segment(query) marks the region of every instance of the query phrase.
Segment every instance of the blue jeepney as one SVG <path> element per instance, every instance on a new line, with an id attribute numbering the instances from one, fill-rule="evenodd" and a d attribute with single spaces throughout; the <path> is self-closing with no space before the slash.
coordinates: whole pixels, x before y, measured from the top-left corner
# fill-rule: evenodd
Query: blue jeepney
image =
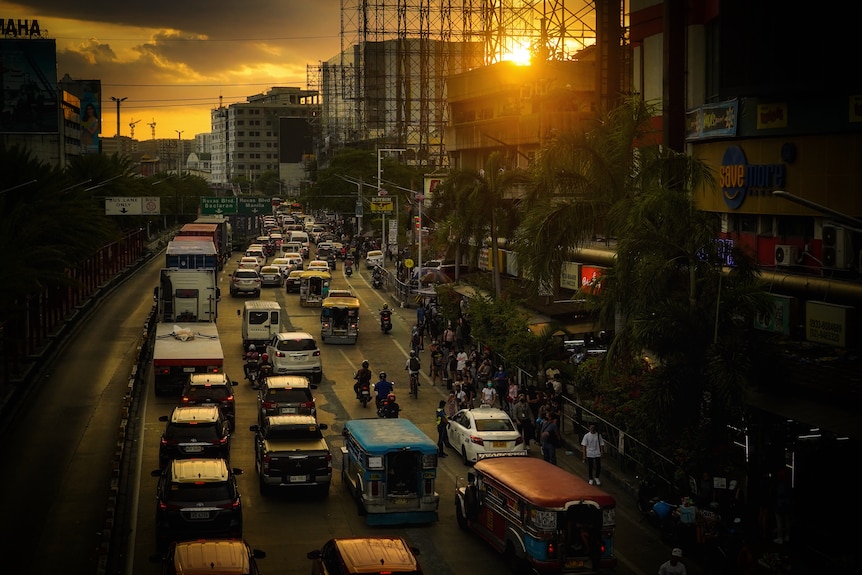
<path id="1" fill-rule="evenodd" d="M 437 444 L 410 421 L 400 418 L 396 419 L 359 419 L 346 422 L 344 429 L 342 481 L 355 500 L 359 514 L 365 516 L 367 525 L 429 524 L 438 520 L 439 494 L 435 491 L 438 457 Z"/>

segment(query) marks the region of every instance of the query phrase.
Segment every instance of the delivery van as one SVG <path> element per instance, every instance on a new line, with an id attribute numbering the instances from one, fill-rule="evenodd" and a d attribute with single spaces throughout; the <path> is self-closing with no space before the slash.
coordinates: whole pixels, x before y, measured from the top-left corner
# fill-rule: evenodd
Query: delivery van
<path id="1" fill-rule="evenodd" d="M 242 317 L 242 333 L 243 345 L 246 350 L 249 344 L 262 345 L 269 341 L 272 336 L 283 331 L 280 327 L 282 316 L 281 306 L 275 301 L 252 300 L 244 302 L 244 308 L 241 313 Z"/>

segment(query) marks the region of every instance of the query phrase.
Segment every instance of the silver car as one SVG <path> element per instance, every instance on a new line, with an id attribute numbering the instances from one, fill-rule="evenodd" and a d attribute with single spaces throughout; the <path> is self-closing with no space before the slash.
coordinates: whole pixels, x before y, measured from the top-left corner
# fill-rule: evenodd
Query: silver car
<path id="1" fill-rule="evenodd" d="M 266 350 L 275 375 L 305 375 L 311 378 L 314 383 L 319 383 L 322 379 L 322 367 L 320 350 L 313 336 L 306 332 L 295 331 L 278 333 L 270 339 Z"/>

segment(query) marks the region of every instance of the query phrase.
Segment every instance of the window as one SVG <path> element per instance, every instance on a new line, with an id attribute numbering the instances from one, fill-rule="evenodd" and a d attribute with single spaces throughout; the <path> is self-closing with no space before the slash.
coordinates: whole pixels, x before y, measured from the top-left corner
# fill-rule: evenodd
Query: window
<path id="1" fill-rule="evenodd" d="M 259 325 L 265 323 L 269 317 L 269 311 L 253 311 L 249 313 L 249 323 L 253 325 Z"/>

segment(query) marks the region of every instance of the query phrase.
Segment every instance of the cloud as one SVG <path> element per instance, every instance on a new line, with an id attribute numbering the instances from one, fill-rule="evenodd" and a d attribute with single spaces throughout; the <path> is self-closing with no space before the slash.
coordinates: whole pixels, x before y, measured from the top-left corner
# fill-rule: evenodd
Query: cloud
<path id="1" fill-rule="evenodd" d="M 272 86 L 306 87 L 307 69 L 336 55 L 340 49 L 340 0 L 297 1 L 293 0 L 258 0 L 252 4 L 234 1 L 150 0 L 145 4 L 98 0 L 75 2 L 52 0 L 30 0 L 26 3 L 5 3 L 3 18 L 37 20 L 44 35 L 57 41 L 58 76 L 67 74 L 74 79 L 101 80 L 106 125 L 111 125 L 109 99 L 111 95 L 128 98 L 123 104 L 123 117 L 171 117 L 164 127 L 175 126 L 187 135 L 209 130 L 210 110 L 218 106 L 222 96 L 225 105 L 265 91 Z M 122 133 L 128 135 L 128 129 L 124 124 Z"/>

